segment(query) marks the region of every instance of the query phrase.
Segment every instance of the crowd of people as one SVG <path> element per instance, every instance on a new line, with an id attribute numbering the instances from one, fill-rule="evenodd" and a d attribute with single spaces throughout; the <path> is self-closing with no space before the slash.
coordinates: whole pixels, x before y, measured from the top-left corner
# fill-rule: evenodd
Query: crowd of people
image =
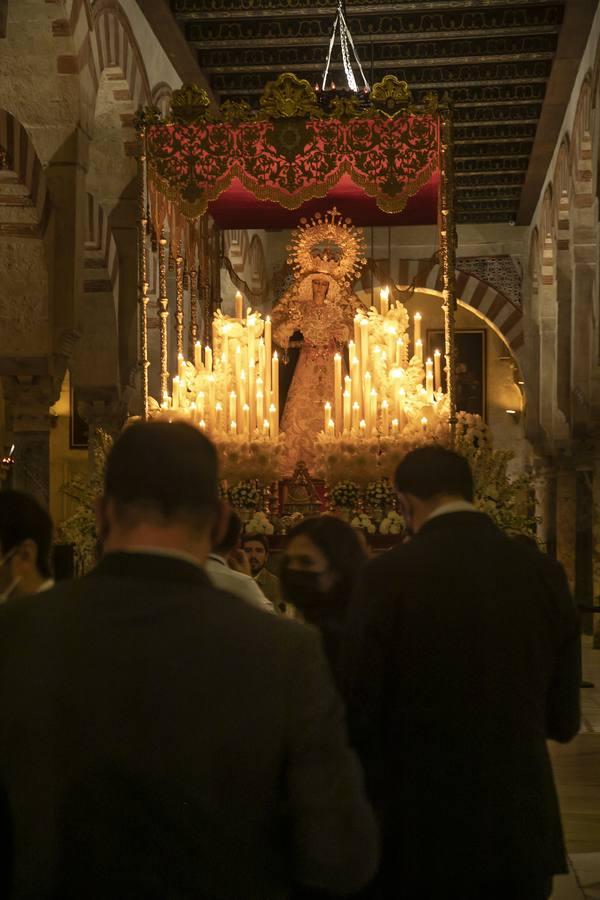
<path id="1" fill-rule="evenodd" d="M 472 475 L 464 458 L 436 445 L 411 451 L 398 467 L 395 487 L 410 539 L 369 559 L 363 539 L 345 522 L 331 515 L 302 520 L 288 535 L 277 577 L 271 570 L 266 537 L 242 532 L 242 522 L 219 500 L 217 451 L 201 433 L 185 424 L 136 423 L 123 432 L 110 453 L 96 515 L 101 558 L 87 576 L 52 584 L 49 563 L 53 524 L 34 499 L 15 491 L 0 491 L 0 893 L 19 900 L 41 898 L 105 900 L 277 900 L 342 896 L 376 900 L 544 900 L 551 895 L 553 875 L 566 871 L 565 849 L 547 739 L 567 742 L 579 732 L 579 629 L 564 573 L 532 543 L 508 537 L 474 507 Z"/>

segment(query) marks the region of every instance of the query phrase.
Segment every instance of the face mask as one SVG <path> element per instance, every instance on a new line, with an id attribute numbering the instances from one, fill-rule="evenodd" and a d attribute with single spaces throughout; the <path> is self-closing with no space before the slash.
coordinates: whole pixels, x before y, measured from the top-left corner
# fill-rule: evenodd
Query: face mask
<path id="1" fill-rule="evenodd" d="M 284 565 L 280 575 L 284 597 L 301 610 L 306 610 L 315 605 L 328 593 L 321 588 L 321 577 L 322 573 L 310 571 L 291 569 Z"/>

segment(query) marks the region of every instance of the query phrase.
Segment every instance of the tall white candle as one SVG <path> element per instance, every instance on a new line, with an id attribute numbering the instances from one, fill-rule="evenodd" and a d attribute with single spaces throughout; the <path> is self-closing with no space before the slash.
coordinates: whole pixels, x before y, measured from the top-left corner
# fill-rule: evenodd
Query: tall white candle
<path id="1" fill-rule="evenodd" d="M 264 396 L 261 383 L 260 391 L 257 384 L 256 403 L 256 418 L 257 428 L 264 420 Z"/>
<path id="2" fill-rule="evenodd" d="M 213 417 L 215 413 L 216 405 L 216 380 L 214 374 L 211 374 L 208 379 L 208 409 L 209 419 L 212 424 L 213 421 Z"/>
<path id="3" fill-rule="evenodd" d="M 223 407 L 221 403 L 217 402 L 214 407 L 215 413 L 215 423 L 214 425 L 216 433 L 222 432 L 223 428 Z"/>
<path id="4" fill-rule="evenodd" d="M 199 419 L 205 419 L 205 393 L 201 391 L 197 393 L 196 404 L 199 414 Z"/>
<path id="5" fill-rule="evenodd" d="M 256 350 L 255 345 L 256 320 L 254 316 L 249 316 L 247 322 L 248 350 L 248 363 L 255 361 L 255 354 Z"/>
<path id="6" fill-rule="evenodd" d="M 230 434 L 235 435 L 237 434 L 237 421 L 232 419 L 230 423 Z"/>
<path id="7" fill-rule="evenodd" d="M 333 419 L 330 419 L 327 424 L 327 434 L 331 436 L 335 436 L 335 423 Z"/>
<path id="8" fill-rule="evenodd" d="M 436 349 L 434 353 L 434 364 L 435 386 L 435 391 L 437 392 L 441 391 L 442 387 L 441 372 L 441 353 L 439 349 Z"/>
<path id="9" fill-rule="evenodd" d="M 250 357 L 248 372 L 248 401 L 250 409 L 250 430 L 252 434 L 256 426 L 256 418 L 255 414 L 256 408 L 256 368 L 254 359 Z"/>
<path id="10" fill-rule="evenodd" d="M 362 319 L 360 325 L 360 332 L 361 340 L 360 345 L 361 349 L 360 353 L 361 367 L 363 373 L 368 369 L 369 363 L 369 323 L 367 319 Z"/>
<path id="11" fill-rule="evenodd" d="M 243 297 L 240 291 L 238 290 L 235 296 L 235 317 L 239 320 L 241 320 L 243 316 Z"/>
<path id="12" fill-rule="evenodd" d="M 263 376 L 265 387 L 265 396 L 269 398 L 271 389 L 271 368 L 270 370 L 272 355 L 272 325 L 270 316 L 267 316 L 265 322 L 265 333 L 264 337 L 265 341 L 265 367 Z"/>
<path id="13" fill-rule="evenodd" d="M 360 365 L 358 357 L 352 357 L 351 370 L 352 396 L 352 404 L 356 402 L 360 404 L 362 403 L 362 388 L 360 374 Z"/>
<path id="14" fill-rule="evenodd" d="M 269 425 L 270 435 L 271 439 L 277 439 L 279 432 L 279 428 L 278 413 L 276 405 L 272 402 L 269 408 Z"/>
<path id="15" fill-rule="evenodd" d="M 343 420 L 342 409 L 342 404 L 343 400 L 342 395 L 342 359 L 340 354 L 336 353 L 334 357 L 334 372 L 335 416 L 335 420 L 338 430 L 341 429 Z"/>
<path id="16" fill-rule="evenodd" d="M 381 406 L 381 422 L 382 432 L 385 437 L 389 434 L 389 404 L 387 399 L 383 399 Z"/>
<path id="17" fill-rule="evenodd" d="M 392 419 L 391 428 L 392 434 L 398 434 L 399 430 L 399 422 L 398 418 L 394 418 Z"/>
<path id="18" fill-rule="evenodd" d="M 234 366 L 235 374 L 235 384 L 238 385 L 239 384 L 242 367 L 242 360 L 241 347 L 239 343 L 236 345 Z"/>
<path id="19" fill-rule="evenodd" d="M 260 337 L 258 344 L 258 365 L 257 376 L 264 380 L 265 370 L 265 345 L 264 338 Z"/>
<path id="20" fill-rule="evenodd" d="M 194 347 L 194 365 L 197 371 L 199 371 L 202 365 L 202 347 L 200 341 L 196 341 Z"/>
<path id="21" fill-rule="evenodd" d="M 351 395 L 350 391 L 346 389 L 343 395 L 343 429 L 344 433 L 348 433 L 351 429 Z"/>
<path id="22" fill-rule="evenodd" d="M 172 409 L 178 409 L 181 403 L 180 392 L 180 378 L 178 375 L 173 377 L 172 392 Z"/>
<path id="23" fill-rule="evenodd" d="M 250 407 L 247 403 L 242 406 L 242 432 L 246 437 L 250 438 Z"/>
<path id="24" fill-rule="evenodd" d="M 433 362 L 431 359 L 426 359 L 426 390 L 429 403 L 434 401 L 434 385 Z"/>
<path id="25" fill-rule="evenodd" d="M 354 318 L 354 340 L 352 343 L 356 346 L 354 347 L 360 348 L 360 329 L 362 317 L 360 313 L 357 313 Z M 350 353 L 350 358 L 353 358 L 352 350 Z"/>
<path id="26" fill-rule="evenodd" d="M 397 331 L 396 326 L 390 324 L 386 324 L 385 331 L 385 340 L 388 359 L 392 362 L 394 361 L 396 353 L 396 339 Z"/>
<path id="27" fill-rule="evenodd" d="M 328 424 L 331 418 L 331 404 L 328 400 L 324 405 L 324 431 L 327 432 Z"/>
<path id="28" fill-rule="evenodd" d="M 414 315 L 414 338 L 415 346 L 418 341 L 422 339 L 421 328 L 422 317 L 419 311 Z"/>
<path id="29" fill-rule="evenodd" d="M 372 384 L 372 378 L 370 372 L 366 370 L 363 380 L 363 415 L 366 420 L 368 420 L 369 412 L 370 407 L 369 407 Z"/>
<path id="30" fill-rule="evenodd" d="M 360 407 L 358 402 L 354 402 L 352 406 L 352 430 L 354 434 L 358 432 L 360 417 Z"/>
<path id="31" fill-rule="evenodd" d="M 377 427 L 378 394 L 375 388 L 372 388 L 370 395 L 369 424 L 369 433 L 372 434 L 376 431 Z"/>
<path id="32" fill-rule="evenodd" d="M 206 346 L 205 351 L 205 368 L 208 373 L 211 373 L 213 370 L 213 353 L 212 349 L 208 346 Z"/>
<path id="33" fill-rule="evenodd" d="M 237 413 L 237 396 L 235 391 L 231 391 L 229 395 L 229 417 L 230 421 L 236 421 Z"/>
<path id="34" fill-rule="evenodd" d="M 423 363 L 423 344 L 421 339 L 416 341 L 415 350 L 415 355 L 420 362 Z"/>
<path id="35" fill-rule="evenodd" d="M 279 411 L 279 359 L 277 351 L 273 352 L 271 377 L 272 387 L 271 386 L 273 401 L 277 411 Z"/>
<path id="36" fill-rule="evenodd" d="M 235 386 L 237 397 L 238 411 L 236 415 L 231 415 L 230 418 L 235 418 L 236 420 L 241 422 L 242 418 L 241 411 L 247 399 L 247 379 L 246 372 L 242 369 L 239 383 Z"/>
<path id="37" fill-rule="evenodd" d="M 386 286 L 380 289 L 380 312 L 382 316 L 388 315 L 389 307 L 389 287 Z"/>
<path id="38" fill-rule="evenodd" d="M 183 354 L 179 353 L 177 357 L 178 367 L 178 375 L 181 382 L 185 377 L 185 363 Z"/>

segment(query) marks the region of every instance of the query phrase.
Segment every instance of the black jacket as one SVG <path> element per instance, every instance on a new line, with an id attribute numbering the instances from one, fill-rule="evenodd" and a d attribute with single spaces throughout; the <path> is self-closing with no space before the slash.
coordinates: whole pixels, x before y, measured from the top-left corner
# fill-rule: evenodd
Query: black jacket
<path id="1" fill-rule="evenodd" d="M 344 650 L 343 682 L 348 695 L 351 733 L 368 770 L 369 787 L 382 819 L 384 832 L 384 871 L 401 874 L 402 886 L 453 881 L 455 874 L 472 881 L 544 876 L 566 870 L 558 803 L 545 738 L 568 742 L 579 728 L 578 631 L 574 609 L 564 583 L 550 590 L 542 556 L 512 542 L 485 515 L 465 511 L 432 518 L 412 541 L 368 563 L 351 611 Z"/>
<path id="2" fill-rule="evenodd" d="M 357 761 L 348 747 L 341 707 L 315 630 L 268 614 L 214 588 L 201 570 L 187 562 L 157 555 L 111 554 L 90 575 L 0 610 L 0 781 L 9 804 L 15 849 L 15 898 L 45 898 L 211 900 L 267 900 L 287 897 L 293 880 L 333 891 L 350 892 L 368 880 L 377 865 L 376 827 L 363 792 Z"/>

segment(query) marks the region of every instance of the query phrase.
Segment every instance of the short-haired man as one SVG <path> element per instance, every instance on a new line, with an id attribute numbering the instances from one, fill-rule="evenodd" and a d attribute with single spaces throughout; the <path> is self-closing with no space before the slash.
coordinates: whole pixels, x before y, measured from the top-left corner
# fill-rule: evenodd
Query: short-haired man
<path id="1" fill-rule="evenodd" d="M 543 900 L 550 895 L 552 875 L 566 870 L 561 824 L 546 738 L 567 742 L 579 731 L 578 630 L 573 606 L 565 592 L 549 589 L 540 557 L 504 534 L 473 506 L 473 479 L 466 459 L 437 445 L 410 452 L 397 469 L 396 485 L 405 519 L 414 539 L 367 564 L 351 614 L 345 650 L 345 673 L 351 730 L 366 766 L 372 797 L 381 814 L 384 849 L 380 896 L 395 899 L 399 886 L 406 897 L 453 900 Z"/>
<path id="2" fill-rule="evenodd" d="M 51 549 L 53 528 L 51 518 L 35 498 L 23 492 L 15 490 L 5 490 L 0 492 L 0 603 L 13 599 L 47 590 L 53 586 L 49 559 Z"/>
<path id="3" fill-rule="evenodd" d="M 246 557 L 242 550 L 237 550 L 245 562 L 246 571 L 241 571 L 230 566 L 230 558 L 239 546 L 242 527 L 241 519 L 233 509 L 228 509 L 227 514 L 227 525 L 223 533 L 209 555 L 205 567 L 206 571 L 214 585 L 222 590 L 227 591 L 241 598 L 252 605 L 265 611 L 273 613 L 273 606 L 263 593 L 258 584 L 249 573 L 250 567 Z"/>
<path id="4" fill-rule="evenodd" d="M 10 838 L 0 850 L 14 846 L 13 900 L 56 898 L 178 898 L 224 900 L 279 900 L 288 896 L 293 881 L 335 893 L 356 891 L 372 876 L 377 862 L 375 823 L 363 793 L 358 763 L 347 744 L 341 709 L 316 632 L 267 614 L 212 586 L 203 567 L 222 524 L 215 447 L 197 430 L 183 423 L 137 423 L 124 430 L 109 455 L 97 518 L 105 556 L 89 576 L 54 587 L 43 599 L 29 598 L 0 610 L 0 796 L 11 811 Z"/>
<path id="5" fill-rule="evenodd" d="M 282 612 L 282 598 L 279 578 L 268 570 L 267 566 L 270 547 L 267 536 L 259 533 L 250 533 L 243 536 L 242 541 L 242 547 L 247 556 L 250 566 L 252 576 L 266 597 L 277 611 Z"/>

